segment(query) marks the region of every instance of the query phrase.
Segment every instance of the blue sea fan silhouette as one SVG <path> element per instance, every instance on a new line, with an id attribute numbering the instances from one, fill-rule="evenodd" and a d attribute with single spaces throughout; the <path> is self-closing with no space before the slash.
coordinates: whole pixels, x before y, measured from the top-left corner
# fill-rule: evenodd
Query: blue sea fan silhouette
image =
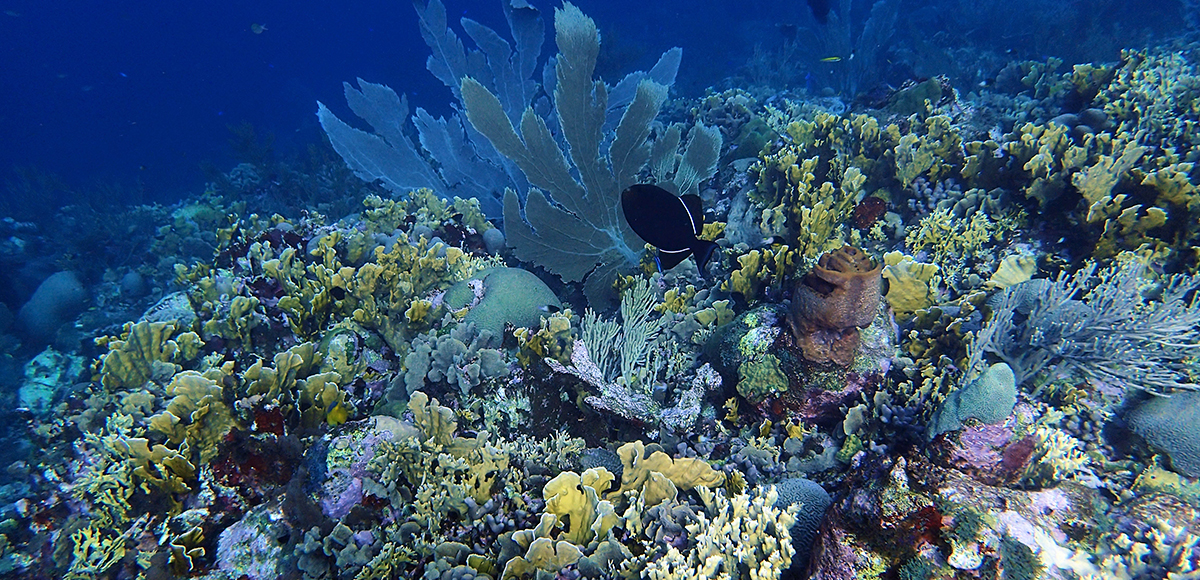
<path id="1" fill-rule="evenodd" d="M 564 152 L 545 120 L 528 107 L 520 118 L 520 135 L 505 114 L 500 99 L 474 78 L 464 78 L 460 91 L 470 123 L 491 141 L 494 147 L 518 166 L 532 186 L 522 210 L 516 191 L 507 190 L 504 198 L 504 214 L 507 239 L 519 259 L 540 265 L 569 282 L 584 280 L 585 295 L 594 307 L 603 308 L 614 300 L 612 285 L 619 271 L 635 264 L 642 242 L 625 222 L 620 205 L 620 192 L 633 183 L 650 156 L 649 138 L 652 123 L 667 97 L 668 87 L 645 77 L 637 84 L 635 96 L 623 112 L 605 156 L 601 151 L 605 138 L 604 126 L 609 105 L 607 85 L 592 78 L 601 41 L 594 22 L 569 2 L 555 13 L 556 39 L 560 52 L 555 62 L 556 84 L 553 93 L 555 116 L 569 152 Z"/>

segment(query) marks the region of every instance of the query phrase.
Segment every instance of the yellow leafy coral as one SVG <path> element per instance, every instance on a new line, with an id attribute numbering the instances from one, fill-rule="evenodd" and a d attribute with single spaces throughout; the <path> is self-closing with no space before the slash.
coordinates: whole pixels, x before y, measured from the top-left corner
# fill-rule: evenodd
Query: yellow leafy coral
<path id="1" fill-rule="evenodd" d="M 687 490 L 699 487 L 714 487 L 722 485 L 726 479 L 724 473 L 713 469 L 707 462 L 698 458 L 683 458 L 673 459 L 654 444 L 649 450 L 641 441 L 633 441 L 625 444 L 618 448 L 617 453 L 622 462 L 623 467 L 621 487 L 608 494 L 609 499 L 620 497 L 627 491 L 641 491 L 653 472 L 661 473 L 672 481 L 678 488 Z"/>
<path id="2" fill-rule="evenodd" d="M 761 210 L 760 229 L 765 237 L 781 236 L 790 243 L 806 262 L 814 262 L 823 252 L 842 246 L 842 225 L 849 217 L 867 179 L 859 168 L 851 166 L 830 175 L 835 169 L 829 161 L 817 156 L 802 159 L 803 147 L 788 145 L 776 153 L 764 155 L 750 171 L 757 172 L 756 192 L 750 197 Z M 825 177 L 818 179 L 818 172 Z"/>
<path id="3" fill-rule="evenodd" d="M 547 512 L 555 514 L 560 522 L 566 525 L 561 538 L 580 546 L 587 546 L 596 540 L 605 540 L 612 528 L 621 520 L 610 501 L 600 499 L 600 495 L 611 487 L 614 477 L 607 469 L 600 467 L 586 470 L 582 475 L 569 471 L 561 473 L 545 485 L 543 492 Z"/>
<path id="4" fill-rule="evenodd" d="M 910 256 L 894 251 L 884 255 L 884 268 L 882 274 L 889 284 L 885 297 L 888 303 L 897 314 L 909 315 L 918 310 L 931 306 L 935 300 L 935 285 L 931 284 L 939 269 L 938 265 L 918 262 Z"/>
<path id="5" fill-rule="evenodd" d="M 752 250 L 738 257 L 739 268 L 731 272 L 729 278 L 720 286 L 723 291 L 741 294 L 746 300 L 751 301 L 759 298 L 764 287 L 779 291 L 786 280 L 794 275 L 803 256 L 786 245 L 774 245 L 770 247 Z"/>
<path id="6" fill-rule="evenodd" d="M 236 422 L 229 408 L 223 401 L 223 390 L 218 381 L 227 375 L 217 368 L 203 374 L 193 371 L 184 371 L 174 376 L 166 388 L 166 396 L 173 397 L 163 412 L 150 418 L 149 429 L 165 434 L 170 444 L 177 445 L 187 440 L 198 451 L 201 463 L 208 463 L 217 453 L 219 443 L 230 430 L 236 426 Z"/>
<path id="7" fill-rule="evenodd" d="M 121 336 L 97 339 L 97 346 L 108 347 L 108 352 L 102 356 L 100 372 L 102 385 L 111 390 L 140 388 L 153 377 L 165 379 L 175 374 L 181 368 L 177 363 L 195 358 L 204 342 L 194 332 L 184 332 L 172 338 L 177 329 L 174 322 L 149 322 L 143 321 L 136 324 L 127 323 Z"/>
<path id="8" fill-rule="evenodd" d="M 1072 182 L 1084 198 L 1088 205 L 1087 222 L 1096 223 L 1117 213 L 1120 209 L 1121 203 L 1125 198 L 1124 194 L 1112 195 L 1113 189 L 1121 178 L 1126 176 L 1142 156 L 1146 153 L 1147 149 L 1131 141 L 1125 143 L 1118 156 L 1117 152 L 1118 146 L 1114 144 L 1113 155 L 1100 155 L 1095 163 L 1082 169 L 1072 177 Z"/>
<path id="9" fill-rule="evenodd" d="M 961 158 L 963 145 L 962 140 L 953 128 L 949 117 L 942 115 L 927 116 L 923 124 L 918 122 L 917 114 L 909 118 L 911 126 L 922 127 L 923 131 L 918 132 L 914 131 L 901 136 L 898 128 L 895 124 L 887 126 L 887 133 L 897 143 L 892 151 L 896 165 L 896 177 L 904 187 L 908 187 L 916 178 L 925 175 L 933 183 L 950 174 L 954 168 L 954 161 Z"/>

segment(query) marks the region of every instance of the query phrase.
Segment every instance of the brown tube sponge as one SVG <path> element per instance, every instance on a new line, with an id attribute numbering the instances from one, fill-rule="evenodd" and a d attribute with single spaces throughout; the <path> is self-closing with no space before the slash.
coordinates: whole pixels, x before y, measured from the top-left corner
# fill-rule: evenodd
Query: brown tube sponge
<path id="1" fill-rule="evenodd" d="M 816 267 L 797 284 L 794 290 L 788 317 L 793 335 L 804 351 L 805 357 L 816 362 L 835 362 L 844 366 L 852 361 L 858 342 L 858 328 L 870 325 L 880 309 L 882 277 L 882 265 L 860 249 L 847 245 L 821 256 Z"/>

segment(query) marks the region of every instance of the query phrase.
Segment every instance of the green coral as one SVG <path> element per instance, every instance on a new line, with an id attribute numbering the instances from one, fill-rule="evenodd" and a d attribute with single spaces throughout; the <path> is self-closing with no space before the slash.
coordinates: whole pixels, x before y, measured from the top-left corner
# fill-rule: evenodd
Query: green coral
<path id="1" fill-rule="evenodd" d="M 1044 567 L 1038 558 L 1027 545 L 1005 534 L 1001 540 L 999 548 L 1003 569 L 1002 580 L 1036 580 L 1041 578 Z"/>
<path id="2" fill-rule="evenodd" d="M 767 397 L 787 392 L 789 383 L 787 377 L 783 372 L 778 358 L 772 354 L 766 354 L 759 358 L 743 361 L 738 369 L 738 377 L 737 390 L 739 394 L 751 403 L 758 403 Z"/>
<path id="3" fill-rule="evenodd" d="M 462 322 L 475 324 L 479 330 L 487 331 L 498 340 L 503 334 L 506 325 L 527 328 L 538 326 L 542 316 L 562 308 L 562 303 L 548 286 L 534 274 L 520 268 L 488 268 L 478 272 L 469 278 L 453 285 L 446 291 L 443 300 L 447 308 L 453 311 L 467 310 Z"/>
<path id="4" fill-rule="evenodd" d="M 1170 459 L 1171 467 L 1177 472 L 1190 477 L 1200 476 L 1200 392 L 1180 392 L 1168 397 L 1146 397 L 1132 401 L 1125 415 L 1131 430 L 1157 449 L 1163 450 Z"/>

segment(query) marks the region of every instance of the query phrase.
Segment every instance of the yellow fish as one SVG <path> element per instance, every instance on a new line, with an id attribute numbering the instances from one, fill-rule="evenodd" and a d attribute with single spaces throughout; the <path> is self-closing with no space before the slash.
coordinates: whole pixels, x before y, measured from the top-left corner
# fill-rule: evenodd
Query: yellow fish
<path id="1" fill-rule="evenodd" d="M 838 56 L 830 56 L 828 57 L 822 58 L 821 57 L 820 62 L 838 62 L 842 60 L 842 57 Z"/>

